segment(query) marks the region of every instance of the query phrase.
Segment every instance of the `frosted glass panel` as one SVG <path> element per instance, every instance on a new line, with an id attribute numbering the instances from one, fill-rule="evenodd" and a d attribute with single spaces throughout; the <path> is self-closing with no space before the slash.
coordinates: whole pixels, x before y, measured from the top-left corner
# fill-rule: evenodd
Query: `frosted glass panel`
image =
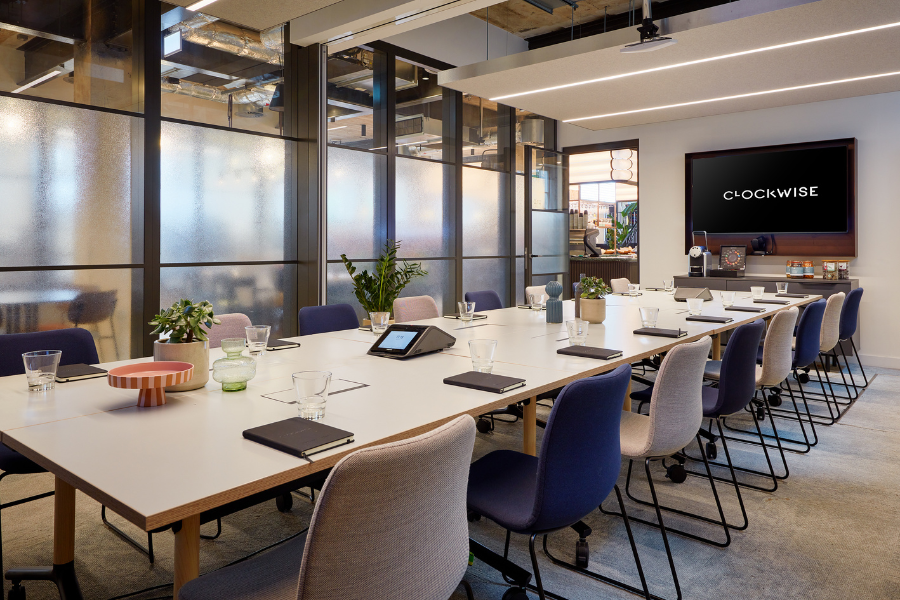
<path id="1" fill-rule="evenodd" d="M 246 314 L 254 324 L 272 325 L 272 337 L 285 335 L 285 324 L 289 319 L 296 320 L 296 315 L 285 315 L 284 310 L 284 290 L 296 289 L 296 265 L 246 265 L 236 266 L 170 267 L 161 269 L 161 306 L 167 306 L 184 297 L 195 301 L 206 300 L 212 303 L 217 314 L 240 313 Z"/>
<path id="2" fill-rule="evenodd" d="M 453 197 L 454 170 L 453 166 L 397 157 L 396 162 L 396 236 L 402 243 L 400 255 L 408 258 L 453 256 L 455 252 L 455 215 Z"/>
<path id="3" fill-rule="evenodd" d="M 532 271 L 533 275 L 541 274 L 565 272 L 567 270 L 566 261 L 566 256 L 554 256 L 550 257 L 532 258 Z"/>
<path id="4" fill-rule="evenodd" d="M 516 247 L 515 251 L 516 255 L 525 255 L 525 212 L 526 208 L 525 199 L 525 179 L 524 175 L 515 175 L 516 195 Z"/>
<path id="5" fill-rule="evenodd" d="M 328 263 L 326 269 L 326 304 L 331 305 L 344 303 L 352 306 L 356 312 L 359 319 L 368 318 L 355 296 L 352 287 L 352 281 L 343 263 Z M 353 262 L 359 273 L 366 269 L 372 274 L 375 262 Z"/>
<path id="6" fill-rule="evenodd" d="M 506 174 L 474 168 L 466 167 L 463 170 L 463 236 L 464 256 L 500 256 L 508 254 L 509 218 L 506 195 L 502 185 Z"/>
<path id="7" fill-rule="evenodd" d="M 401 293 L 402 297 L 430 295 L 435 301 L 441 314 L 456 312 L 455 302 L 463 299 L 461 293 L 457 300 L 455 289 L 455 260 L 415 261 L 422 263 L 422 268 L 429 273 L 426 277 L 414 279 Z"/>
<path id="8" fill-rule="evenodd" d="M 130 354 L 132 315 L 132 289 L 140 289 L 143 276 L 141 269 L 91 269 L 86 270 L 21 271 L 0 273 L 0 329 L 4 334 L 40 331 L 78 326 L 89 330 L 94 337 L 101 362 L 128 358 Z M 141 310 L 139 302 L 135 309 L 136 318 L 140 318 Z"/>
<path id="9" fill-rule="evenodd" d="M 140 206 L 139 197 L 132 197 L 132 145 L 142 145 L 143 119 L 0 96 L 0 181 L 3 185 L 0 200 L 0 266 L 22 266 L 124 264 L 142 262 L 142 234 L 133 235 L 133 230 L 142 231 L 141 217 L 132 223 L 132 205 Z"/>
<path id="10" fill-rule="evenodd" d="M 524 257 L 516 257 L 516 304 L 524 304 L 524 290 L 526 286 L 525 279 L 525 261 Z"/>
<path id="11" fill-rule="evenodd" d="M 498 259 L 467 259 L 463 261 L 463 292 L 467 292 L 487 290 L 493 290 L 498 293 L 504 306 L 508 306 L 509 274 L 509 259 L 504 258 Z"/>
<path id="12" fill-rule="evenodd" d="M 173 123 L 163 122 L 161 154 L 161 258 L 163 263 L 285 260 L 285 239 L 284 226 L 285 204 L 285 167 L 290 143 L 282 140 Z"/>
<path id="13" fill-rule="evenodd" d="M 385 224 L 386 214 L 380 191 L 380 179 L 386 172 L 386 156 L 378 154 L 329 147 L 327 167 L 327 198 L 328 260 L 340 259 L 342 252 L 352 259 L 377 258 L 385 242 L 386 230 Z"/>
<path id="14" fill-rule="evenodd" d="M 533 254 L 542 255 L 561 255 L 568 253 L 568 213 L 539 212 L 535 210 L 532 214 L 532 234 Z"/>

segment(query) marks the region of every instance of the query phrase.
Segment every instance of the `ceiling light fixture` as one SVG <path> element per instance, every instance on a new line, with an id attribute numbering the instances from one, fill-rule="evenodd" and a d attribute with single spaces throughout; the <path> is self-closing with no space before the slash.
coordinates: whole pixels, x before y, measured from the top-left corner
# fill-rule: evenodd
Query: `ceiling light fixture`
<path id="1" fill-rule="evenodd" d="M 752 97 L 806 89 L 887 77 L 900 75 L 900 71 L 873 75 L 851 78 L 783 88 L 730 96 L 694 101 L 633 110 L 564 120 L 565 123 L 570 123 L 587 120 L 604 118 L 675 108 Z"/>
<path id="2" fill-rule="evenodd" d="M 651 4 L 651 0 L 643 0 L 643 16 L 642 25 L 636 29 L 640 32 L 640 41 L 623 47 L 619 52 L 626 53 L 634 53 L 654 51 L 678 43 L 675 39 L 659 35 L 659 27 L 653 23 Z"/>
<path id="3" fill-rule="evenodd" d="M 197 11 L 211 4 L 217 0 L 201 0 L 187 7 L 186 6 L 186 10 L 193 11 Z"/>
<path id="4" fill-rule="evenodd" d="M 53 71 L 48 73 L 43 76 L 32 81 L 12 91 L 12 93 L 19 93 L 30 88 L 61 74 L 61 72 L 57 71 Z"/>
<path id="5" fill-rule="evenodd" d="M 807 39 L 722 55 L 647 69 L 565 84 L 491 98 L 490 101 L 498 101 L 511 98 L 597 83 L 657 72 L 732 58 L 792 47 L 871 32 L 900 27 L 900 21 L 888 24 Z"/>

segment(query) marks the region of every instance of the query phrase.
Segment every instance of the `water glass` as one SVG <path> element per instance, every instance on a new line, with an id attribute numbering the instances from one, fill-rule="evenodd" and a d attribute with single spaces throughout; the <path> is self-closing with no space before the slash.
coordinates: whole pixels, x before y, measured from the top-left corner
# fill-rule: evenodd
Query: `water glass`
<path id="1" fill-rule="evenodd" d="M 374 334 L 379 336 L 384 333 L 388 326 L 390 318 L 390 312 L 370 312 L 369 314 L 371 325 L 371 329 Z"/>
<path id="2" fill-rule="evenodd" d="M 55 379 L 62 351 L 58 350 L 41 350 L 37 351 L 27 352 L 22 354 L 29 391 L 37 392 L 41 392 L 53 389 L 55 386 Z"/>
<path id="3" fill-rule="evenodd" d="M 494 354 L 497 344 L 497 340 L 479 339 L 469 341 L 470 352 L 474 371 L 485 373 L 491 373 L 493 368 Z"/>
<path id="4" fill-rule="evenodd" d="M 640 307 L 640 312 L 642 327 L 649 328 L 655 328 L 657 324 L 659 312 L 659 308 L 651 307 Z"/>
<path id="5" fill-rule="evenodd" d="M 640 291 L 640 285 L 638 284 L 633 284 L 629 283 L 628 286 L 628 295 L 631 296 L 638 296 Z"/>
<path id="6" fill-rule="evenodd" d="M 245 327 L 248 351 L 251 357 L 258 358 L 262 357 L 265 353 L 271 328 L 271 326 L 263 325 L 252 325 Z"/>
<path id="7" fill-rule="evenodd" d="M 467 322 L 471 322 L 474 317 L 475 306 L 475 302 L 469 302 L 463 301 L 457 303 L 458 307 L 458 314 L 461 321 Z"/>
<path id="8" fill-rule="evenodd" d="M 329 390 L 332 373 L 325 371 L 304 371 L 291 374 L 297 398 L 299 417 L 310 420 L 318 420 L 325 417 L 325 408 Z"/>
<path id="9" fill-rule="evenodd" d="M 765 289 L 763 286 L 753 286 L 750 288 L 752 297 L 755 301 L 756 300 L 762 299 Z"/>
<path id="10" fill-rule="evenodd" d="M 705 299 L 699 298 L 688 298 L 687 301 L 689 311 L 689 315 L 694 316 L 700 315 L 702 311 L 702 307 Z"/>
<path id="11" fill-rule="evenodd" d="M 673 292 L 674 290 L 674 279 L 665 279 L 663 282 L 664 291 L 669 292 Z"/>
<path id="12" fill-rule="evenodd" d="M 589 322 L 581 319 L 575 319 L 566 322 L 568 337 L 570 345 L 575 346 L 585 346 L 589 327 Z"/>
<path id="13" fill-rule="evenodd" d="M 724 307 L 729 307 L 733 306 L 735 298 L 735 291 L 722 291 L 721 294 L 722 303 Z"/>
<path id="14" fill-rule="evenodd" d="M 545 299 L 545 295 L 541 294 L 535 294 L 529 296 L 529 302 L 533 311 L 538 311 L 542 310 Z"/>
<path id="15" fill-rule="evenodd" d="M 782 294 L 783 294 L 787 293 L 788 287 L 788 282 L 776 282 L 776 287 L 777 293 Z"/>

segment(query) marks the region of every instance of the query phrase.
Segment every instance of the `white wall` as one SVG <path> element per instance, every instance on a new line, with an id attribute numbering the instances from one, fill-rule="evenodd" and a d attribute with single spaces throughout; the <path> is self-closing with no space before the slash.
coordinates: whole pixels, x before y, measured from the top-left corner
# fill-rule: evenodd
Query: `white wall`
<path id="1" fill-rule="evenodd" d="M 640 264 L 642 285 L 659 284 L 664 277 L 686 273 L 688 261 L 684 251 L 684 153 L 714 150 L 856 137 L 858 142 L 858 257 L 850 262 L 850 273 L 865 289 L 861 309 L 861 353 L 866 364 L 900 368 L 900 224 L 900 92 L 831 101 L 594 132 L 571 125 L 561 126 L 561 147 L 639 138 L 640 222 Z M 756 274 L 783 274 L 787 257 L 748 257 L 748 272 Z M 820 269 L 820 260 L 827 252 L 816 258 L 817 275 Z"/>
<path id="2" fill-rule="evenodd" d="M 384 41 L 456 66 L 465 65 L 527 51 L 529 46 L 525 40 L 503 30 L 471 15 L 467 14 L 384 39 Z"/>

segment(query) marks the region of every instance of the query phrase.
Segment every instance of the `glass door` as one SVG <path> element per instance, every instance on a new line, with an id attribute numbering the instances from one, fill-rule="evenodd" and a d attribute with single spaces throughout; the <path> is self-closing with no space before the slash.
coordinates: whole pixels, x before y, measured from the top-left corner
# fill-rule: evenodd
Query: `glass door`
<path id="1" fill-rule="evenodd" d="M 526 151 L 525 174 L 525 286 L 544 285 L 550 281 L 558 281 L 563 287 L 563 298 L 571 297 L 569 274 L 569 233 L 568 156 L 562 153 L 529 146 Z"/>

